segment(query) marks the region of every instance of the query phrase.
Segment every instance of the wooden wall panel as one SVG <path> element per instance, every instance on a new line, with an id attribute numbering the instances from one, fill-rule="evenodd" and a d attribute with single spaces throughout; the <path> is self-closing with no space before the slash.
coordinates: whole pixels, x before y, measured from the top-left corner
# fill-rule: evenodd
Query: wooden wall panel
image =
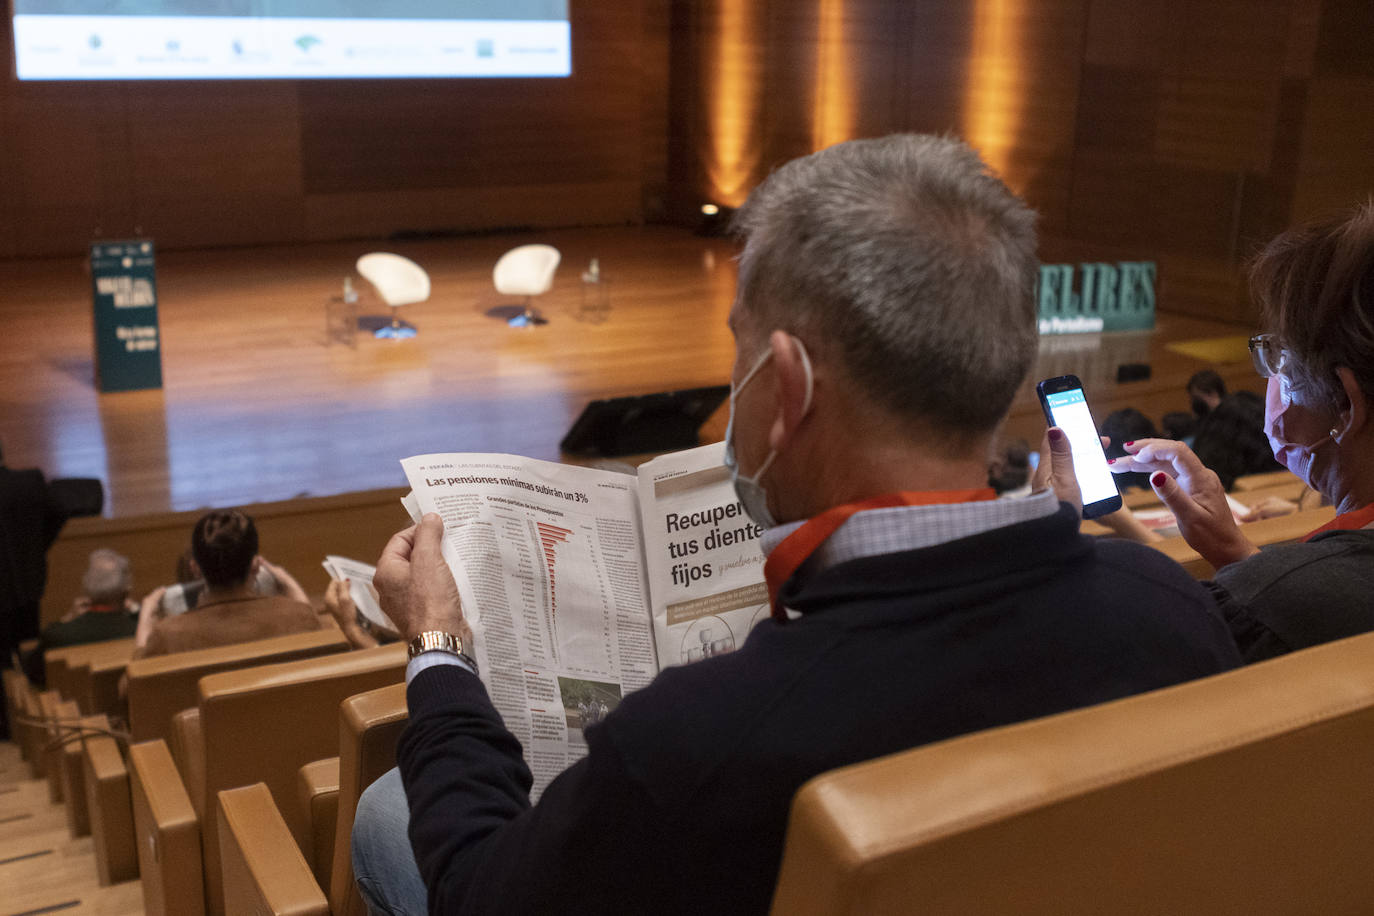
<path id="1" fill-rule="evenodd" d="M 838 14 L 848 68 L 840 77 L 855 87 L 851 137 L 903 130 L 958 133 L 983 151 L 985 158 L 1040 211 L 1046 259 L 1085 260 L 1101 254 L 1158 261 L 1162 307 L 1242 322 L 1251 316 L 1242 278 L 1244 262 L 1257 247 L 1300 217 L 1333 205 L 1350 205 L 1369 192 L 1374 151 L 1374 4 L 1361 0 L 970 0 L 920 5 L 896 0 L 760 0 L 767 24 L 736 44 L 767 50 L 760 58 L 768 124 L 758 155 L 771 166 L 816 148 L 816 99 L 826 93 L 822 36 Z M 698 68 L 717 56 L 708 18 L 696 39 Z M 697 198 L 710 193 L 710 174 L 678 171 L 684 187 Z M 698 120 L 688 142 L 709 148 L 714 125 Z M 716 15 L 733 0 L 701 0 Z"/>

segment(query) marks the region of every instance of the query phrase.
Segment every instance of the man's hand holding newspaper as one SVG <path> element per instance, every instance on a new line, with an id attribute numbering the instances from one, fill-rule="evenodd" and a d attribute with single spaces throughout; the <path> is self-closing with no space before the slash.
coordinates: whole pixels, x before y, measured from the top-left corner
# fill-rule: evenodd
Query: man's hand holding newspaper
<path id="1" fill-rule="evenodd" d="M 378 563 L 374 583 L 383 610 L 397 626 L 404 640 L 409 641 L 423 632 L 435 630 L 451 633 L 470 643 L 472 636 L 464 617 L 457 587 L 451 571 L 441 553 L 444 525 L 439 514 L 430 513 L 423 516 L 419 523 L 394 535 L 384 548 Z"/>

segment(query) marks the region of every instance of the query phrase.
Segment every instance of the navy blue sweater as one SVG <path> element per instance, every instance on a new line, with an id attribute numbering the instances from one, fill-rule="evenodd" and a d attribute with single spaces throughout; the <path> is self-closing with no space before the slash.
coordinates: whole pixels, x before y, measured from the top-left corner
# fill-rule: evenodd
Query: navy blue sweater
<path id="1" fill-rule="evenodd" d="M 1240 664 L 1238 651 L 1207 593 L 1170 560 L 1147 547 L 1082 537 L 1071 509 L 932 548 L 847 562 L 785 586 L 784 601 L 804 616 L 783 624 L 765 620 L 736 653 L 664 672 L 587 732 L 589 755 L 552 782 L 536 807 L 528 805 L 529 772 L 476 677 L 452 665 L 424 670 L 409 687 L 410 723 L 400 741 L 399 761 L 411 811 L 411 837 L 434 913 L 763 913 L 770 906 L 792 797 L 804 781 L 826 770 L 969 732 L 1088 705 L 1222 671 Z"/>

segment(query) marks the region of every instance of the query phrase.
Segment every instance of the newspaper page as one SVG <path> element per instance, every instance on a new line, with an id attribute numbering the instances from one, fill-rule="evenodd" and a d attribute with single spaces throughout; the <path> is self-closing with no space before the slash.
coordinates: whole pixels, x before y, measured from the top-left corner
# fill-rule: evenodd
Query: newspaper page
<path id="1" fill-rule="evenodd" d="M 475 638 L 475 656 L 495 707 L 522 744 L 534 778 L 532 797 L 537 799 L 550 780 L 587 752 L 582 729 L 604 718 L 627 692 L 647 684 L 657 672 L 650 626 L 634 476 L 506 455 L 484 454 L 443 454 L 412 457 L 402 461 L 418 511 L 439 513 L 446 525 L 444 550 Z"/>
<path id="2" fill-rule="evenodd" d="M 372 585 L 375 574 L 375 566 L 337 555 L 327 555 L 322 564 L 331 579 L 338 581 L 347 580 L 349 584 L 349 594 L 354 603 L 361 626 L 369 630 L 379 630 L 390 638 L 394 638 L 398 631 L 394 624 L 381 608 Z"/>
<path id="3" fill-rule="evenodd" d="M 737 650 L 755 624 L 769 614 L 759 538 L 763 531 L 753 523 L 737 500 L 728 470 L 723 466 L 724 444 L 717 443 L 667 455 L 643 464 L 639 470 L 640 504 L 657 655 L 661 668 L 690 663 Z"/>

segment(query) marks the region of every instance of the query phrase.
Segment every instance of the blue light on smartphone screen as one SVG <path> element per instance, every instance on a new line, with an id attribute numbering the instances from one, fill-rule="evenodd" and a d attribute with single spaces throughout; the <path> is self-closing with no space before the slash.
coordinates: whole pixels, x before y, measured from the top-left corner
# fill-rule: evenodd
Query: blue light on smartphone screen
<path id="1" fill-rule="evenodd" d="M 1119 493 L 1113 476 L 1107 466 L 1096 427 L 1089 411 L 1083 391 L 1077 389 L 1045 395 L 1054 424 L 1062 429 L 1068 435 L 1073 454 L 1075 470 L 1085 505 L 1114 497 Z"/>

